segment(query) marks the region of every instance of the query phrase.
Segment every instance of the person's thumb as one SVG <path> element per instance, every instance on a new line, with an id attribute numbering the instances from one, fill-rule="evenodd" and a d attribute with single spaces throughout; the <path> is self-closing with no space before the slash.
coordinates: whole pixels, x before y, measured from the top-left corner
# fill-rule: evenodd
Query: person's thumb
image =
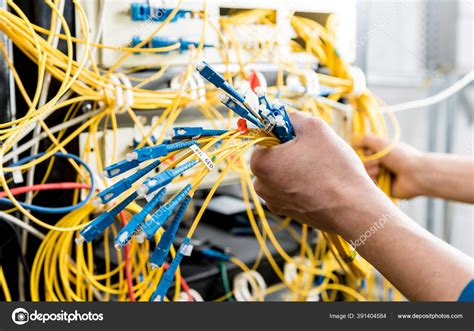
<path id="1" fill-rule="evenodd" d="M 290 120 L 293 126 L 295 133 L 296 136 L 301 135 L 303 135 L 305 130 L 305 122 L 312 117 L 309 113 L 301 112 L 293 112 L 289 114 Z"/>

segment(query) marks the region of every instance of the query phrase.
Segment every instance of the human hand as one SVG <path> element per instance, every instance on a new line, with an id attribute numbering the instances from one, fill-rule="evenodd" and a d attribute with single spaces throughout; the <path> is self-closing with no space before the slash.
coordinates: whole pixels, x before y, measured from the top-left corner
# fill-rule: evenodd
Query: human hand
<path id="1" fill-rule="evenodd" d="M 409 199 L 421 195 L 421 187 L 418 180 L 418 175 L 420 170 L 422 153 L 408 145 L 399 142 L 391 152 L 380 159 L 368 161 L 364 164 L 370 177 L 375 181 L 380 173 L 382 166 L 386 168 L 393 174 L 392 191 L 392 196 L 401 199 Z M 365 135 L 356 145 L 356 147 L 363 148 L 366 155 L 370 155 L 380 151 L 390 144 L 389 140 L 385 138 L 381 138 L 373 135 Z"/>
<path id="2" fill-rule="evenodd" d="M 329 232 L 339 232 L 341 225 L 345 220 L 344 215 L 354 212 L 361 203 L 370 204 L 370 199 L 381 192 L 370 179 L 359 158 L 350 146 L 344 141 L 323 121 L 301 113 L 292 113 L 291 117 L 296 136 L 292 141 L 269 148 L 259 148 L 253 153 L 251 161 L 251 168 L 256 178 L 254 184 L 255 190 L 266 202 L 268 208 L 273 212 L 291 217 L 296 220 Z"/>

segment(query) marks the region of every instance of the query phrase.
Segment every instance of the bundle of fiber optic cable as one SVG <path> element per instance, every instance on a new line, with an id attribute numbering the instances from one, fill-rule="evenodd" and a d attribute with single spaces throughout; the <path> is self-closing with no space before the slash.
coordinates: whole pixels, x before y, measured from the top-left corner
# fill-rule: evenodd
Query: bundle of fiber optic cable
<path id="1" fill-rule="evenodd" d="M 65 111 L 64 123 L 49 130 L 45 123 L 42 136 L 52 138 L 52 144 L 45 154 L 20 166 L 3 167 L 0 178 L 14 171 L 28 171 L 41 162 L 50 161 L 50 171 L 56 156 L 65 151 L 66 144 L 88 130 L 87 139 L 92 144 L 81 151 L 80 159 L 92 167 L 95 176 L 85 174 L 87 167 L 71 159 L 84 183 L 74 183 L 90 187 L 95 183 L 102 189 L 104 181 L 109 184 L 98 198 L 109 202 L 95 206 L 76 189 L 74 197 L 75 209 L 53 225 L 38 219 L 12 197 L 8 198 L 26 218 L 49 231 L 38 250 L 31 270 L 30 287 L 32 300 L 63 301 L 106 300 L 148 300 L 152 297 L 163 299 L 168 279 L 172 279 L 174 269 L 176 281 L 174 301 L 179 296 L 181 275 L 177 266 L 182 256 L 174 250 L 172 243 L 184 211 L 203 179 L 218 164 L 226 165 L 194 220 L 186 237 L 190 240 L 212 195 L 229 169 L 239 174 L 248 217 L 260 246 L 261 255 L 267 258 L 279 279 L 295 296 L 295 300 L 304 300 L 310 291 L 319 292 L 323 300 L 336 300 L 336 293 L 343 293 L 346 299 L 364 300 L 358 292 L 365 292 L 366 298 L 376 300 L 367 289 L 373 288 L 373 271 L 341 237 L 321 232 L 312 254 L 306 228 L 302 227 L 301 236 L 293 236 L 301 243 L 302 251 L 311 261 L 308 266 L 288 255 L 276 239 L 252 185 L 249 168 L 242 154 L 254 145 L 270 146 L 292 139 L 292 128 L 279 102 L 268 102 L 273 98 L 279 98 L 290 110 L 290 105 L 329 121 L 332 109 L 329 101 L 347 100 L 354 111 L 351 118 L 353 135 L 372 132 L 378 135 L 388 135 L 383 117 L 378 111 L 378 102 L 368 90 L 356 96 L 353 92 L 355 83 L 348 63 L 344 62 L 334 45 L 330 15 L 326 28 L 297 15 L 291 18 L 291 23 L 306 46 L 330 75 L 316 73 L 321 83 L 331 87 L 331 93 L 323 98 L 299 97 L 289 100 L 281 95 L 286 86 L 281 78 L 267 92 L 256 90 L 261 104 L 254 108 L 224 80 L 204 63 L 197 66 L 205 77 L 226 93 L 217 99 L 211 90 L 197 107 L 207 119 L 223 119 L 213 106 L 220 101 L 242 114 L 239 130 L 210 130 L 194 127 L 177 128 L 173 139 L 162 142 L 167 130 L 177 121 L 183 109 L 194 101 L 188 96 L 184 78 L 181 90 L 150 90 L 145 88 L 147 83 L 162 76 L 168 66 L 163 67 L 149 78 L 139 79 L 130 75 L 141 67 L 123 71 L 120 66 L 126 58 L 137 53 L 165 52 L 176 45 L 158 48 L 116 47 L 91 42 L 87 18 L 78 1 L 74 1 L 83 38 L 73 37 L 57 10 L 53 11 L 52 28 L 57 12 L 63 27 L 63 34 L 31 24 L 13 1 L 8 1 L 18 16 L 0 9 L 0 29 L 24 53 L 37 64 L 43 75 L 47 73 L 63 83 L 59 92 L 45 104 L 38 104 L 43 79 L 38 78 L 38 88 L 34 97 L 28 96 L 18 75 L 14 74 L 16 84 L 30 109 L 24 117 L 1 125 L 1 141 L 9 140 L 0 148 L 0 157 L 10 161 L 22 148 L 29 146 L 24 136 L 33 123 L 44 120 L 50 113 Z M 144 138 L 127 159 L 104 168 L 99 137 L 101 122 L 110 123 L 114 134 L 112 150 L 117 155 L 117 113 L 127 113 Z M 222 62 L 228 67 L 230 50 L 240 50 L 239 41 L 232 37 L 230 26 L 249 23 L 272 24 L 271 11 L 245 10 L 221 19 L 233 47 L 229 50 L 227 41 L 221 38 Z M 110 69 L 99 68 L 91 56 L 94 49 L 113 49 L 124 53 Z M 105 264 L 95 265 L 93 244 L 73 248 L 74 232 L 83 229 L 78 241 L 90 241 L 102 235 Z M 298 277 L 294 283 L 287 280 L 267 247 L 270 243 L 287 263 L 297 266 Z M 135 111 L 166 109 L 149 131 L 144 129 Z M 272 48 L 273 43 L 262 43 L 248 63 L 240 63 L 238 73 L 223 73 L 229 80 L 241 74 L 245 80 L 246 65 L 254 62 L 264 51 Z M 148 237 L 141 224 L 151 233 L 166 218 L 172 220 L 167 227 L 164 222 L 152 236 L 158 243 L 155 253 L 150 258 L 150 240 L 138 243 Z M 118 265 L 113 269 L 109 249 L 110 234 L 117 237 L 116 247 L 126 247 L 124 252 L 117 250 Z M 158 267 L 168 252 L 176 260 L 166 278 L 162 277 L 168 265 L 151 270 L 150 265 Z M 66 53 L 59 51 L 46 40 L 45 36 L 66 40 L 69 49 Z M 390 195 L 390 176 L 386 171 L 378 179 L 379 186 Z M 306 287 L 301 279 L 309 276 L 324 278 L 322 285 Z M 296 64 L 278 58 L 275 63 L 281 71 L 288 69 L 297 70 Z M 73 58 L 73 44 L 84 45 L 76 62 Z M 372 156 L 360 155 L 362 159 L 374 159 L 386 154 L 392 146 Z M 134 201 L 143 196 L 149 200 L 144 209 Z M 174 195 L 170 184 L 180 182 L 182 190 Z M 91 112 L 76 116 L 83 106 L 91 105 Z M 246 272 L 246 266 L 233 257 L 230 261 Z M 113 222 L 117 217 L 125 226 L 120 232 Z M 64 129 L 79 123 L 80 127 L 66 135 Z M 10 178 L 3 178 L 2 185 L 8 194 Z M 291 231 L 290 220 L 282 222 L 284 231 Z M 148 40 L 168 23 L 164 22 L 151 33 Z M 161 291 L 152 295 L 161 278 Z M 47 3 L 51 7 L 59 7 L 59 0 Z M 8 61 L 12 72 L 16 73 L 13 61 Z M 170 19 L 179 11 L 179 4 L 170 15 Z M 5 48 L 0 41 L 0 49 L 7 59 Z M 185 245 L 182 254 L 189 253 L 189 245 Z M 160 137 L 151 137 L 161 127 Z M 104 169 L 107 179 L 98 176 Z M 363 285 L 366 270 L 368 286 Z M 50 133 L 59 132 L 57 139 Z M 92 223 L 88 221 L 100 214 Z M 325 106 L 325 112 L 317 113 Z M 203 20 L 208 22 L 204 11 Z M 199 46 L 194 59 L 198 58 Z M 156 141 L 163 144 L 155 147 Z M 18 143 L 20 148 L 12 148 Z"/>
<path id="2" fill-rule="evenodd" d="M 139 148 L 128 154 L 126 159 L 105 168 L 107 178 L 113 178 L 134 171 L 134 173 L 123 178 L 98 194 L 101 204 L 107 204 L 122 196 L 122 200 L 113 207 L 92 221 L 81 232 L 75 243 L 90 242 L 102 235 L 107 228 L 114 222 L 115 217 L 133 201 L 142 195 L 148 201 L 141 211 L 133 216 L 130 220 L 118 233 L 114 240 L 115 247 L 119 249 L 125 246 L 134 236 L 138 242 L 152 239 L 159 229 L 174 215 L 166 230 L 161 237 L 150 259 L 152 268 L 161 267 L 167 257 L 179 226 L 191 201 L 196 184 L 192 181 L 165 203 L 158 206 L 167 192 L 166 186 L 194 167 L 200 165 L 212 171 L 215 162 L 200 148 L 207 149 L 210 137 L 226 135 L 228 130 L 208 130 L 201 128 L 183 127 L 174 129 L 175 134 L 169 142 L 154 146 Z M 285 106 L 278 102 L 270 103 L 262 89 L 258 91 L 259 106 L 256 112 L 243 96 L 235 89 L 216 71 L 208 63 L 202 62 L 195 67 L 205 79 L 224 92 L 219 98 L 224 105 L 245 120 L 273 135 L 283 143 L 293 139 L 294 131 Z M 165 296 L 183 257 L 191 253 L 190 237 L 185 237 L 175 257 L 164 275 L 151 299 L 161 301 Z M 160 166 L 164 158 L 172 153 L 183 156 L 165 171 L 149 177 L 138 186 L 134 185 Z M 199 159 L 186 160 L 192 155 Z M 193 153 L 184 153 L 189 148 Z M 159 206 L 154 213 L 151 212 Z"/>

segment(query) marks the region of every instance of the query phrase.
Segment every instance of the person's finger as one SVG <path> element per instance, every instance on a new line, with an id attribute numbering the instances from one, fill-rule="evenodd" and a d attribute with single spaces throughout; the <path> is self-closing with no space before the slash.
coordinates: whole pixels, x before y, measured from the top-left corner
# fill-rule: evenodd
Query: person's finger
<path id="1" fill-rule="evenodd" d="M 269 210 L 273 213 L 279 216 L 284 216 L 284 214 L 281 208 L 278 207 L 278 205 L 275 205 L 271 203 L 267 202 L 266 205 Z"/>
<path id="2" fill-rule="evenodd" d="M 391 141 L 389 139 L 378 137 L 374 135 L 365 135 L 355 146 L 359 148 L 363 148 L 368 149 L 372 152 L 368 154 L 370 155 L 374 154 L 383 150 L 390 145 Z M 387 154 L 380 158 L 376 160 L 385 166 L 390 169 L 397 168 L 397 167 L 403 159 L 403 154 L 399 148 L 395 147 Z"/>
<path id="3" fill-rule="evenodd" d="M 309 113 L 301 112 L 294 112 L 289 114 L 290 119 L 294 129 L 295 133 L 296 136 L 304 134 L 305 130 L 306 123 L 307 121 L 312 119 L 312 117 Z"/>
<path id="4" fill-rule="evenodd" d="M 272 148 L 262 147 L 257 147 L 252 154 L 250 162 L 250 168 L 253 174 L 257 177 L 264 177 L 268 174 L 267 168 L 271 165 L 272 155 Z"/>
<path id="5" fill-rule="evenodd" d="M 268 182 L 264 182 L 258 178 L 255 178 L 254 183 L 254 189 L 255 191 L 263 200 L 272 202 L 276 204 L 281 204 L 286 202 L 284 198 L 281 197 L 281 194 L 278 194 L 278 189 L 273 187 Z"/>
<path id="6" fill-rule="evenodd" d="M 303 137 L 309 137 L 312 139 L 317 139 L 319 135 L 323 134 L 329 127 L 329 125 L 321 119 L 312 116 L 311 114 L 302 112 L 296 113 L 291 113 L 290 117 L 291 121 L 295 130 L 295 135 L 297 139 Z"/>
<path id="7" fill-rule="evenodd" d="M 380 167 L 372 167 L 368 169 L 367 168 L 367 172 L 369 176 L 373 178 L 377 178 L 380 173 Z"/>
<path id="8" fill-rule="evenodd" d="M 268 196 L 264 187 L 263 183 L 257 178 L 255 178 L 253 185 L 254 185 L 254 189 L 257 194 L 258 195 L 263 199 L 268 198 Z"/>
<path id="9" fill-rule="evenodd" d="M 379 167 L 381 162 L 379 161 L 381 160 L 377 159 L 375 160 L 371 160 L 364 162 L 364 165 L 366 169 L 372 168 L 375 167 Z"/>
<path id="10" fill-rule="evenodd" d="M 381 164 L 377 163 L 372 163 L 370 164 L 366 164 L 365 166 L 366 170 L 375 169 L 379 169 L 383 166 Z"/>
<path id="11" fill-rule="evenodd" d="M 292 144 L 294 144 L 294 140 L 286 143 L 270 147 L 257 147 L 252 154 L 250 162 L 250 168 L 252 172 L 256 177 L 260 177 L 267 178 L 272 175 L 271 169 L 273 169 L 275 165 L 281 163 L 282 159 L 282 155 L 285 155 L 292 148 Z"/>
<path id="12" fill-rule="evenodd" d="M 377 152 L 383 149 L 391 143 L 388 139 L 375 136 L 376 135 L 368 134 L 361 138 L 355 145 L 355 147 L 360 148 L 364 148 L 372 150 L 373 152 Z"/>
<path id="13" fill-rule="evenodd" d="M 260 179 L 256 178 L 254 181 L 254 187 L 255 191 L 265 202 L 265 204 L 270 211 L 278 215 L 281 215 L 281 208 L 277 206 L 281 206 L 286 201 L 281 201 L 281 199 L 274 193 L 275 191 L 268 188 Z"/>

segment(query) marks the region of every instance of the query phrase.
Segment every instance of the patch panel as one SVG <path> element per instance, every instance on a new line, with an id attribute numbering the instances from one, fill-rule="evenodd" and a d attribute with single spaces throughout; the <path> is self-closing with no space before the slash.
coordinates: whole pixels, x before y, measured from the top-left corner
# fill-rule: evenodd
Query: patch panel
<path id="1" fill-rule="evenodd" d="M 148 3 L 132 2 L 130 10 L 131 19 L 134 21 L 145 21 L 162 22 L 167 19 L 170 15 L 174 9 L 157 6 L 159 7 L 150 6 Z M 182 19 L 188 18 L 192 16 L 192 11 L 188 10 L 179 10 L 176 14 L 171 20 L 171 22 L 176 22 Z"/>
<path id="2" fill-rule="evenodd" d="M 334 13 L 339 17 L 336 42 L 339 53 L 351 63 L 355 58 L 355 22 L 356 4 L 355 0 L 317 1 L 299 0 L 290 2 L 281 0 L 241 1 L 225 1 L 206 0 L 207 22 L 205 33 L 205 43 L 208 47 L 203 50 L 202 57 L 212 64 L 223 63 L 223 54 L 212 46 L 222 47 L 225 42 L 230 49 L 240 47 L 239 57 L 232 50 L 228 55 L 229 64 L 253 62 L 256 66 L 268 64 L 280 58 L 303 65 L 317 64 L 315 57 L 303 52 L 292 52 L 290 45 L 295 41 L 296 35 L 288 19 L 293 12 L 324 24 L 329 16 Z M 81 0 L 91 23 L 91 31 L 102 31 L 101 42 L 107 45 L 121 47 L 137 45 L 137 41 L 145 39 L 168 18 L 179 1 L 147 1 L 103 0 L 104 13 L 100 20 L 99 1 Z M 139 65 L 151 66 L 172 65 L 185 65 L 189 63 L 189 56 L 185 50 L 199 41 L 203 27 L 204 0 L 192 1 L 182 1 L 181 7 L 172 20 L 162 28 L 156 36 L 155 45 L 163 45 L 170 41 L 181 41 L 181 52 L 149 53 L 141 53 L 127 59 L 121 66 L 128 67 Z M 248 8 L 269 10 L 274 24 L 243 24 L 234 27 L 225 23 L 228 15 Z M 109 67 L 122 56 L 121 51 L 110 49 L 103 49 L 96 54 L 97 60 L 102 66 Z M 77 52 L 81 52 L 82 48 L 78 47 Z"/>
<path id="3" fill-rule="evenodd" d="M 184 52 L 188 51 L 192 47 L 197 48 L 199 44 L 199 41 L 192 41 L 182 38 L 175 40 L 167 38 L 159 37 L 153 37 L 151 41 L 147 44 L 140 48 L 159 48 L 171 46 L 179 43 L 179 48 L 173 51 L 168 51 L 160 54 L 168 54 L 175 51 Z M 144 39 L 138 36 L 133 36 L 131 43 L 131 46 L 135 47 L 139 45 Z M 204 48 L 214 47 L 212 45 L 208 44 L 204 44 Z M 135 53 L 136 55 L 140 55 L 140 53 Z"/>

